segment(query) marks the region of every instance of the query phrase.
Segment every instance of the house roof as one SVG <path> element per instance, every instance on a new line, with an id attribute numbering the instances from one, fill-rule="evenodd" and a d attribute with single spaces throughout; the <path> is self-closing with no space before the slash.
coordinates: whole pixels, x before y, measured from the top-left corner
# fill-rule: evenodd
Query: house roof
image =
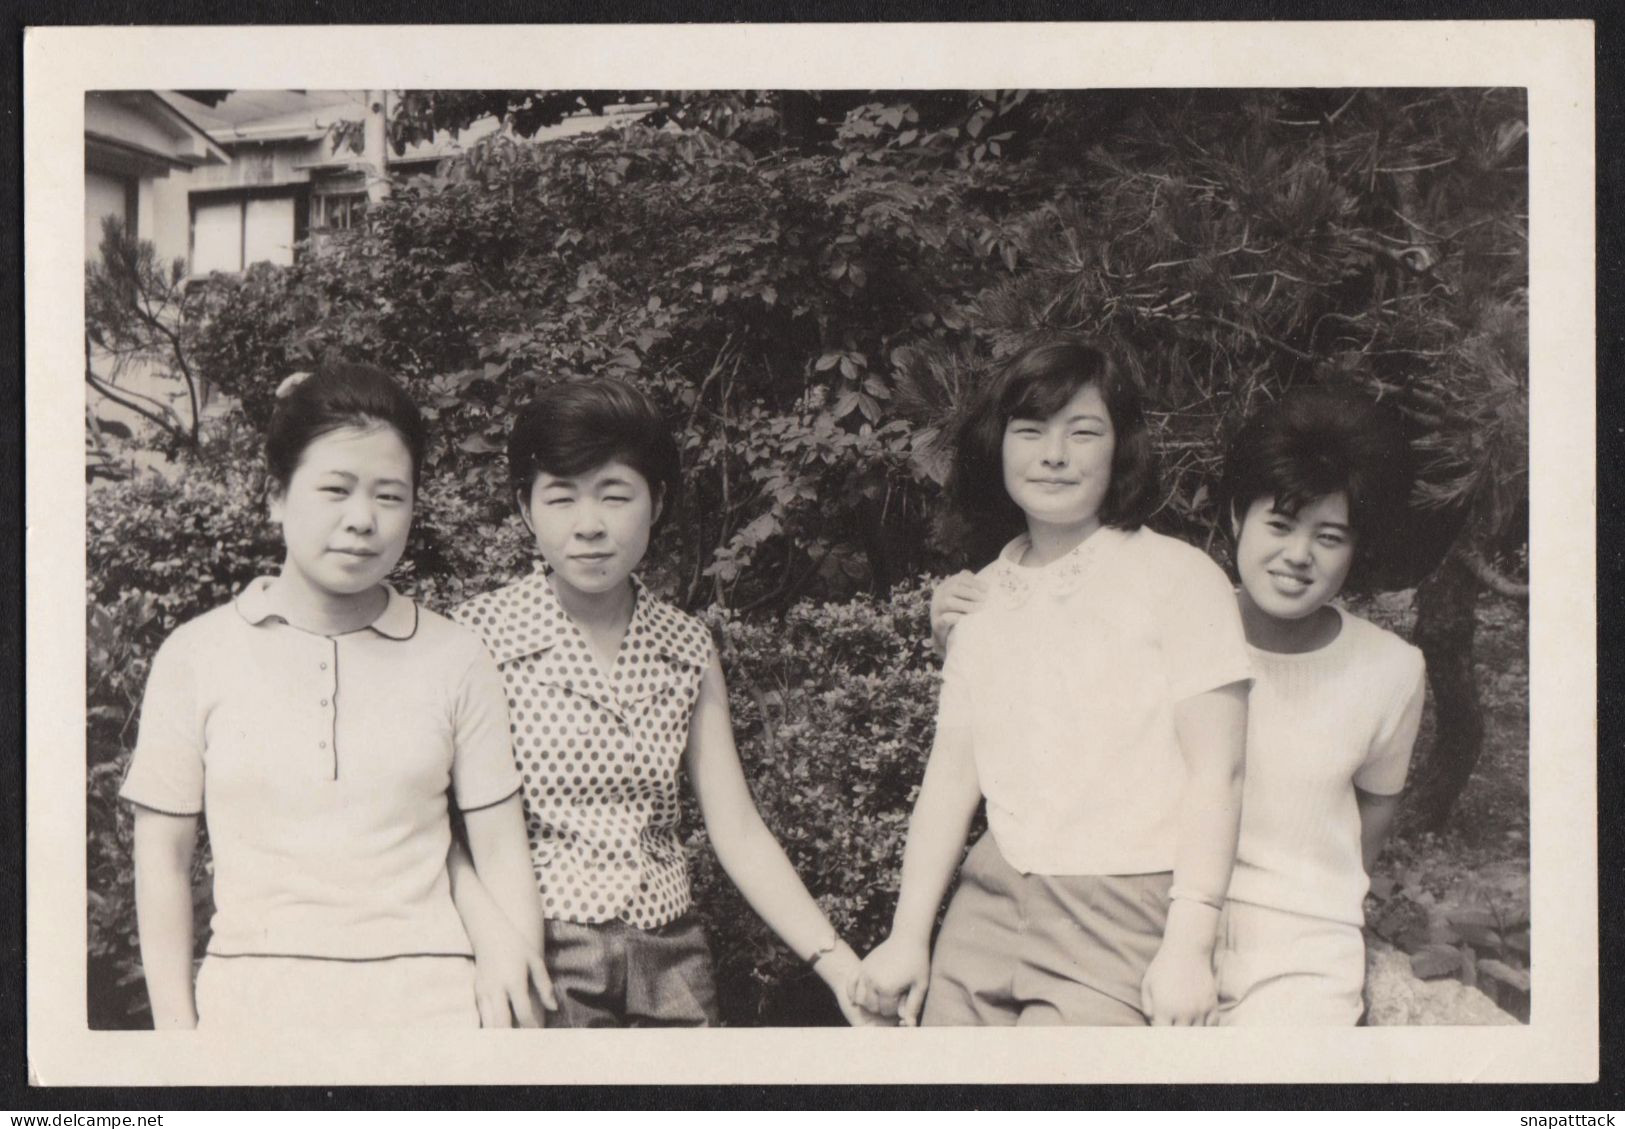
<path id="1" fill-rule="evenodd" d="M 138 175 L 166 175 L 170 168 L 193 168 L 208 164 L 227 164 L 231 157 L 197 122 L 153 91 L 104 91 L 87 93 L 85 127 L 87 159 L 99 165 Z"/>
<path id="2" fill-rule="evenodd" d="M 251 130 L 267 124 L 298 125 L 301 121 L 307 126 L 334 106 L 352 103 L 359 114 L 363 93 L 355 91 L 278 90 L 233 90 L 226 92 L 213 92 L 216 96 L 212 103 L 206 103 L 181 91 L 163 91 L 166 99 L 178 106 L 187 107 L 194 119 L 217 138 L 226 139 L 240 131 Z M 322 120 L 329 123 L 333 118 L 329 112 Z"/>
<path id="3" fill-rule="evenodd" d="M 215 100 L 212 105 L 175 91 L 163 92 L 166 101 L 189 108 L 189 112 L 220 144 L 230 147 L 237 143 L 311 142 L 325 137 L 335 122 L 361 120 L 367 111 L 365 91 L 251 91 L 197 92 Z M 502 127 L 497 118 L 485 118 L 465 127 L 455 139 L 444 133 L 430 141 L 413 143 L 402 154 L 388 153 L 389 164 L 431 160 L 452 154 Z M 603 129 L 623 115 L 646 110 L 648 106 L 610 106 L 603 115 L 577 114 L 538 132 L 532 140 L 549 140 Z M 318 161 L 302 163 L 301 168 L 345 167 L 354 161 L 335 153 Z"/>

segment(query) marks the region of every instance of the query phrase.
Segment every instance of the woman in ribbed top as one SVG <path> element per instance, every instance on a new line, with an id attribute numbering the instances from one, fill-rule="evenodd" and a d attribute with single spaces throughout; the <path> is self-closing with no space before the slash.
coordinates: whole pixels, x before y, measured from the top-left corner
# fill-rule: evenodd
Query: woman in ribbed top
<path id="1" fill-rule="evenodd" d="M 1397 636 L 1329 602 L 1375 560 L 1409 489 L 1405 441 L 1395 423 L 1374 403 L 1354 393 L 1315 388 L 1294 391 L 1248 420 L 1230 446 L 1221 492 L 1240 580 L 1239 601 L 1255 676 L 1251 694 L 1241 836 L 1216 954 L 1222 1024 L 1355 1024 L 1361 1015 L 1365 960 L 1362 927 L 1367 879 L 1395 817 L 1422 711 L 1426 677 L 1421 652 Z"/>

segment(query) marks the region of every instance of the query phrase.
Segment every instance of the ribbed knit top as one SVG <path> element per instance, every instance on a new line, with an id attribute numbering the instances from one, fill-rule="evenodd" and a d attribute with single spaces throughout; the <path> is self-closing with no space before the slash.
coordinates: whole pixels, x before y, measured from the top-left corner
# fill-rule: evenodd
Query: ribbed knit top
<path id="1" fill-rule="evenodd" d="M 1255 678 L 1250 694 L 1243 808 L 1238 855 L 1229 892 L 1230 899 L 1358 925 L 1363 922 L 1363 900 L 1369 884 L 1361 859 L 1361 827 L 1354 789 L 1387 796 L 1403 790 L 1426 690 L 1422 652 L 1393 633 L 1340 609 L 1341 629 L 1331 644 L 1310 653 L 1285 654 L 1248 647 Z"/>

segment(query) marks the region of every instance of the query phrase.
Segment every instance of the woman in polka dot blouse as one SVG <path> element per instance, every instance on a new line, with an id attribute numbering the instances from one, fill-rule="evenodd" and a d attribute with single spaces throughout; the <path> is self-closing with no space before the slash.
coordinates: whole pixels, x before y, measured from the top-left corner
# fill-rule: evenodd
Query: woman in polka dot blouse
<path id="1" fill-rule="evenodd" d="M 755 910 L 829 984 L 849 1022 L 872 1020 L 848 999 L 859 960 L 812 899 L 753 804 L 733 741 L 723 673 L 709 632 L 698 620 L 654 598 L 633 574 L 680 474 L 677 447 L 649 398 L 628 383 L 608 378 L 554 384 L 518 414 L 508 445 L 511 484 L 524 521 L 535 536 L 545 566 L 530 576 L 461 605 L 452 616 L 481 635 L 501 670 L 508 695 L 515 757 L 521 770 L 531 854 L 544 911 L 547 982 L 536 985 L 543 1000 L 558 1004 L 548 1023 L 565 1026 L 711 1025 L 718 1019 L 710 951 L 692 904 L 683 845 L 678 833 L 680 767 L 685 767 L 720 863 Z M 533 977 L 516 934 L 492 903 L 463 910 L 478 959 L 506 981 Z"/>

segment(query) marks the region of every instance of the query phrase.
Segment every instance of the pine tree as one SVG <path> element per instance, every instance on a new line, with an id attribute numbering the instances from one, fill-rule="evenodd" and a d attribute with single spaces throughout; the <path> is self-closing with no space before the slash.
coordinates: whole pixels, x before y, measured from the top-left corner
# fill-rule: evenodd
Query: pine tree
<path id="1" fill-rule="evenodd" d="M 1101 93 L 1049 94 L 1034 111 L 1029 161 L 1054 173 L 1052 196 L 1009 221 L 1016 268 L 969 303 L 964 318 L 981 339 L 971 346 L 918 348 L 904 358 L 901 401 L 922 421 L 919 454 L 928 469 L 941 473 L 941 437 L 988 363 L 1055 329 L 1082 332 L 1127 347 L 1149 396 L 1169 490 L 1156 522 L 1210 545 L 1217 520 L 1210 500 L 1226 435 L 1251 411 L 1300 383 L 1356 386 L 1397 405 L 1406 420 L 1419 471 L 1414 520 L 1398 533 L 1406 551 L 1387 587 L 1418 584 L 1416 640 L 1427 655 L 1438 729 L 1416 803 L 1428 826 L 1443 825 L 1477 761 L 1484 727 L 1472 671 L 1474 606 L 1484 587 L 1521 599 L 1528 591 L 1497 564 L 1522 549 L 1527 518 L 1527 195 L 1525 106 L 1522 91 L 1488 89 Z"/>

